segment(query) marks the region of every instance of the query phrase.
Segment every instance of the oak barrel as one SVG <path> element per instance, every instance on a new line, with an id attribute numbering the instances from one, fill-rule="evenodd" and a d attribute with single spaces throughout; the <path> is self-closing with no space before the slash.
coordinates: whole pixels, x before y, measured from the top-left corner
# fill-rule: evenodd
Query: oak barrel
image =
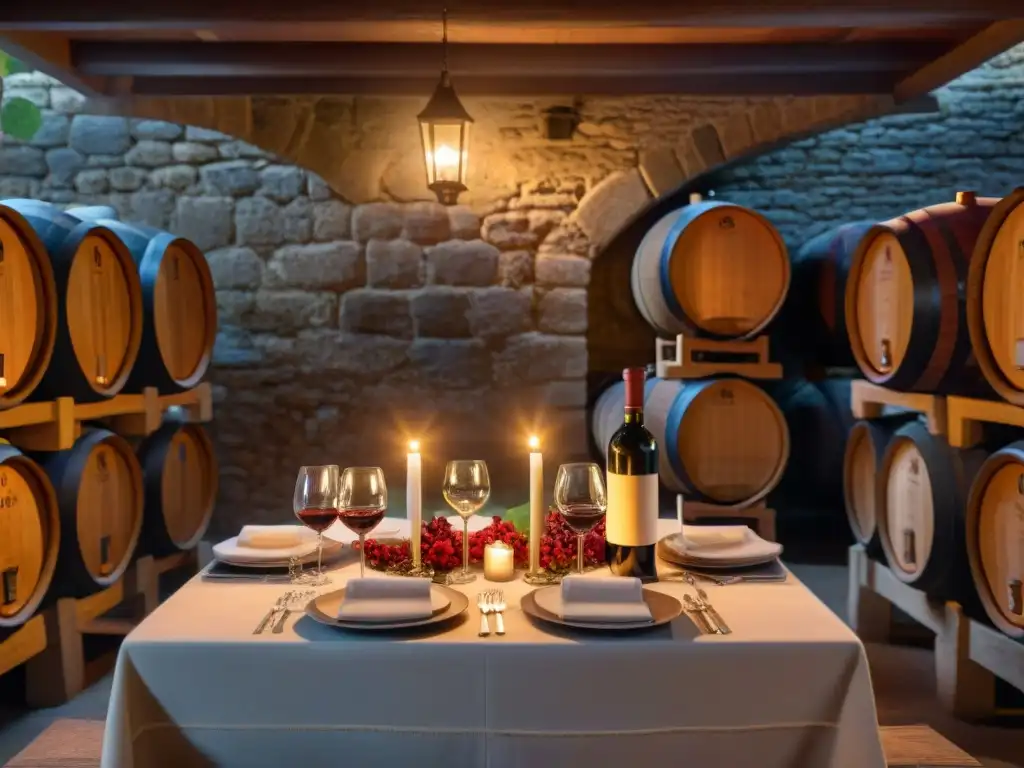
<path id="1" fill-rule="evenodd" d="M 138 354 L 142 335 L 142 292 L 135 266 L 125 245 L 110 229 L 69 215 L 53 205 L 33 200 L 7 200 L 2 204 L 20 213 L 46 247 L 54 274 L 57 298 L 57 320 L 53 354 L 48 367 L 31 396 L 34 400 L 70 396 L 81 402 L 92 402 L 116 395 L 124 387 Z"/>
<path id="2" fill-rule="evenodd" d="M 143 482 L 142 471 L 130 444 L 122 437 L 103 429 L 88 430 L 66 451 L 34 454 L 48 475 L 55 489 L 61 517 L 61 543 L 54 588 L 62 596 L 84 596 L 114 583 L 121 577 L 135 553 L 141 532 L 143 515 Z"/>
<path id="3" fill-rule="evenodd" d="M 711 201 L 692 203 L 661 218 L 644 236 L 633 261 L 631 280 L 633 298 L 644 319 L 660 334 L 671 337 L 680 334 L 721 338 L 742 338 L 758 334 L 782 308 L 790 282 L 790 267 L 785 244 L 776 229 L 759 213 L 731 203 Z"/>
<path id="4" fill-rule="evenodd" d="M 127 246 L 136 264 L 141 285 L 144 316 L 142 339 L 137 361 L 124 387 L 125 392 L 137 392 L 146 387 L 154 387 L 163 392 L 174 392 L 193 387 L 201 381 L 210 363 L 217 330 L 217 313 L 214 286 L 208 263 L 199 248 L 190 241 L 167 232 L 136 224 L 126 224 L 110 218 L 93 218 L 95 209 L 72 209 L 69 214 L 91 221 L 110 230 Z"/>
<path id="5" fill-rule="evenodd" d="M 880 540 L 887 560 L 897 578 L 939 599 L 959 600 L 964 605 L 976 600 L 970 577 L 965 539 L 965 511 L 970 484 L 985 458 L 984 451 L 951 449 L 943 436 L 932 436 L 921 422 L 911 422 L 899 428 L 893 435 L 881 460 L 876 491 L 876 523 Z"/>
<path id="6" fill-rule="evenodd" d="M 767 495 L 781 479 L 789 454 L 789 436 L 782 413 L 768 395 L 755 385 L 737 378 L 689 381 L 650 379 L 645 384 L 645 423 L 659 444 L 659 475 L 663 485 L 692 499 L 737 506 L 753 503 Z M 602 393 L 595 405 L 593 417 L 593 432 L 597 446 L 606 446 L 623 419 L 624 383 L 620 382 Z"/>
<path id="7" fill-rule="evenodd" d="M 60 536 L 60 523 L 55 492 L 47 476 L 38 464 L 7 443 L 0 441 L 0 629 L 20 626 L 33 615 L 49 588 L 57 559 Z"/>
<path id="8" fill-rule="evenodd" d="M 1024 640 L 1024 518 L 1024 441 L 1017 441 L 993 453 L 982 466 L 972 486 L 966 511 L 966 538 L 971 575 L 985 614 L 998 629 L 1017 640 Z"/>
<path id="9" fill-rule="evenodd" d="M 853 368 L 856 364 L 852 354 L 846 326 L 845 307 L 846 284 L 853 255 L 862 238 L 872 226 L 872 222 L 855 222 L 840 225 L 807 241 L 792 259 L 792 283 L 784 310 L 785 322 L 792 343 L 799 345 L 801 355 L 805 361 L 824 367 Z"/>
<path id="10" fill-rule="evenodd" d="M 14 209 L 0 203 L 0 409 L 21 403 L 36 388 L 46 371 L 53 353 L 57 323 L 57 291 L 52 268 L 44 245 L 30 224 Z"/>
<path id="11" fill-rule="evenodd" d="M 213 447 L 202 426 L 169 421 L 140 444 L 136 452 L 144 475 L 145 511 L 140 549 L 147 554 L 162 556 L 194 548 L 207 530 L 213 512 L 218 483 L 218 469 Z"/>
<path id="12" fill-rule="evenodd" d="M 852 353 L 864 376 L 872 382 L 900 390 L 948 394 L 984 394 L 990 391 L 975 361 L 966 322 L 964 286 L 976 241 L 996 201 L 992 199 L 975 199 L 971 193 L 959 193 L 957 202 L 925 208 L 872 227 L 859 243 L 850 267 L 845 304 L 846 320 Z"/>
<path id="13" fill-rule="evenodd" d="M 764 383 L 764 388 L 774 399 L 786 420 L 791 446 L 790 459 L 777 491 L 789 501 L 816 506 L 822 505 L 837 506 L 841 497 L 843 454 L 848 433 L 854 421 L 850 409 L 850 379 L 836 379 L 813 382 L 800 379 L 789 379 L 778 382 Z"/>
<path id="14" fill-rule="evenodd" d="M 877 559 L 884 557 L 876 523 L 876 499 L 879 468 L 892 435 L 907 422 L 917 419 L 916 415 L 899 415 L 886 418 L 855 422 L 847 439 L 843 460 L 843 493 L 845 509 L 854 538 L 865 547 L 869 555 Z"/>
<path id="15" fill-rule="evenodd" d="M 966 297 L 969 334 L 980 370 L 995 391 L 1011 403 L 1024 406 L 1024 308 L 1021 301 L 1024 291 L 1024 186 L 1001 200 L 994 208 L 977 240 L 968 275 Z"/>

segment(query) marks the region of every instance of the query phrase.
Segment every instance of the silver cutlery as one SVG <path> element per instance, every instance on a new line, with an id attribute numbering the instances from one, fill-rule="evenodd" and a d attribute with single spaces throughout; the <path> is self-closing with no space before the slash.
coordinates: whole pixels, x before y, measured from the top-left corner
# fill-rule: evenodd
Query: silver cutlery
<path id="1" fill-rule="evenodd" d="M 490 634 L 490 628 L 487 615 L 491 610 L 490 599 L 490 592 L 480 592 L 477 596 L 477 604 L 481 614 L 481 618 L 478 636 L 485 637 Z"/>
<path id="2" fill-rule="evenodd" d="M 688 574 L 684 577 L 687 581 L 696 591 L 699 602 L 704 607 L 711 618 L 718 626 L 722 634 L 731 634 L 731 629 L 723 619 L 719 613 L 711 604 L 706 593 L 696 582 L 692 575 Z"/>
<path id="3" fill-rule="evenodd" d="M 505 628 L 504 624 L 503 613 L 506 608 L 505 598 L 502 590 L 498 590 L 492 593 L 493 601 L 492 605 L 496 618 L 496 634 L 500 636 L 505 635 Z"/>
<path id="4" fill-rule="evenodd" d="M 286 605 L 293 593 L 290 591 L 279 597 L 274 605 L 266 614 L 254 630 L 252 634 L 257 635 L 262 633 L 281 609 Z"/>
<path id="5" fill-rule="evenodd" d="M 705 634 L 715 634 L 714 628 L 712 627 L 708 618 L 704 612 L 700 610 L 693 598 L 689 595 L 683 595 L 684 606 L 687 612 L 694 620 L 701 632 Z"/>
<path id="6" fill-rule="evenodd" d="M 316 594 L 314 590 L 305 592 L 295 593 L 285 605 L 272 629 L 272 634 L 282 634 L 286 625 L 286 622 L 290 615 L 299 607 L 304 605 L 310 598 Z"/>

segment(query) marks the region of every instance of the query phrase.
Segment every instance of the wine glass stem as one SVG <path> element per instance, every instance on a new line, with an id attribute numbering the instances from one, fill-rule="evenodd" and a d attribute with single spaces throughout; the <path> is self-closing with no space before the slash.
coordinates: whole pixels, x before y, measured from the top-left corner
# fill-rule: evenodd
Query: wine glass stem
<path id="1" fill-rule="evenodd" d="M 360 546 L 360 577 L 363 578 L 364 576 L 365 564 L 365 534 L 360 534 L 359 538 Z"/>
<path id="2" fill-rule="evenodd" d="M 318 540 L 317 545 L 318 549 L 317 570 L 317 577 L 319 578 L 323 575 L 322 562 L 322 556 L 323 534 L 322 532 L 318 532 L 317 537 Z"/>
<path id="3" fill-rule="evenodd" d="M 462 542 L 463 544 L 463 573 L 468 575 L 469 569 L 469 564 L 468 560 L 469 556 L 468 527 L 468 518 L 463 518 L 464 524 L 464 533 Z"/>
<path id="4" fill-rule="evenodd" d="M 582 574 L 584 569 L 584 541 L 585 535 L 577 533 L 577 555 L 578 573 Z"/>

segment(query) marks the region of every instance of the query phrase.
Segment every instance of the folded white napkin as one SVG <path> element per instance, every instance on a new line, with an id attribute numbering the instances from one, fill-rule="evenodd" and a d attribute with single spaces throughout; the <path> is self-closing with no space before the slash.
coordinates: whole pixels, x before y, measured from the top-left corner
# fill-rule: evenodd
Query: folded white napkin
<path id="1" fill-rule="evenodd" d="M 561 582 L 561 618 L 567 620 L 601 622 L 632 622 L 652 620 L 652 614 L 643 599 L 642 585 L 639 579 L 616 577 L 599 578 L 569 575 Z"/>
<path id="2" fill-rule="evenodd" d="M 411 578 L 360 578 L 348 581 L 345 590 L 345 595 L 338 612 L 338 619 L 353 621 L 403 621 L 429 618 L 432 613 L 430 589 L 431 583 L 429 579 Z"/>
<path id="3" fill-rule="evenodd" d="M 237 546 L 245 548 L 260 549 L 285 549 L 298 546 L 307 542 L 312 542 L 315 538 L 315 533 L 307 528 L 295 525 L 247 525 L 242 528 L 237 540 Z"/>
<path id="4" fill-rule="evenodd" d="M 743 543 L 746 539 L 750 529 L 746 526 L 740 525 L 683 525 L 683 536 L 687 550 L 696 548 L 734 546 Z"/>

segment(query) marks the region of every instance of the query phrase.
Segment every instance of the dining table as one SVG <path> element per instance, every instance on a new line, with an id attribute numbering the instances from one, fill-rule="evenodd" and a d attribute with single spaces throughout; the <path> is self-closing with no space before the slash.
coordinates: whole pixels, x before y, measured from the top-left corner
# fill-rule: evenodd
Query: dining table
<path id="1" fill-rule="evenodd" d="M 637 632 L 585 632 L 537 621 L 520 610 L 520 599 L 535 588 L 516 580 L 498 584 L 483 579 L 453 587 L 471 598 L 467 612 L 442 626 L 402 632 L 351 632 L 322 624 L 300 611 L 288 618 L 281 633 L 252 631 L 282 594 L 296 588 L 287 584 L 205 579 L 199 573 L 151 613 L 124 640 L 118 656 L 109 703 L 101 765 L 106 768 L 314 766 L 543 768 L 568 766 L 758 768 L 881 768 L 885 766 L 866 654 L 857 636 L 790 572 L 778 583 L 701 584 L 732 633 L 704 635 L 686 612 L 665 625 Z M 507 604 L 504 635 L 479 636 L 478 592 L 501 588 Z M 682 599 L 695 589 L 678 578 L 679 567 L 660 561 L 658 581 L 644 587 Z M 346 549 L 320 593 L 338 590 L 359 573 L 358 554 Z M 660 520 L 662 536 L 679 530 L 676 521 Z M 385 527 L 407 529 L 407 523 L 388 519 Z"/>

